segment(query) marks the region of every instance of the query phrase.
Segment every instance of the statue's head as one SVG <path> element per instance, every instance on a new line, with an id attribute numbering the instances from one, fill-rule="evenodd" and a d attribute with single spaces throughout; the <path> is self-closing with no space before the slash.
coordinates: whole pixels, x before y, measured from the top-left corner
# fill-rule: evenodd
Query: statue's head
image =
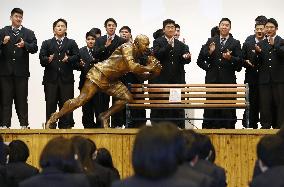
<path id="1" fill-rule="evenodd" d="M 142 54 L 146 54 L 149 50 L 149 46 L 150 42 L 149 43 L 149 38 L 145 35 L 139 34 L 141 35 L 137 35 L 134 41 L 134 44 L 136 48 L 138 53 Z"/>

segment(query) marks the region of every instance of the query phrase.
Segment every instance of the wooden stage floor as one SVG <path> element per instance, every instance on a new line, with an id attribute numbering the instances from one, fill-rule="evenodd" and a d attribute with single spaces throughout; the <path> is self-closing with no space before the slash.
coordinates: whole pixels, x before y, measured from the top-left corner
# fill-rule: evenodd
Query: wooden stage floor
<path id="1" fill-rule="evenodd" d="M 132 174 L 133 170 L 131 164 L 131 152 L 137 129 L 89 129 L 87 130 L 83 129 L 57 130 L 38 130 L 34 129 L 20 130 L 8 129 L 2 130 L 1 128 L 0 133 L 4 138 L 4 142 L 9 142 L 15 139 L 20 139 L 26 142 L 30 150 L 30 155 L 28 162 L 33 165 L 38 167 L 38 163 L 41 151 L 48 140 L 52 139 L 54 137 L 59 136 L 70 137 L 76 135 L 81 135 L 90 138 L 96 142 L 97 147 L 105 147 L 111 151 L 115 165 L 118 169 L 122 177 L 124 178 Z M 219 129 L 213 130 L 202 129 L 195 131 L 209 135 L 216 149 L 216 163 L 220 165 L 226 169 L 228 187 L 245 187 L 251 178 L 254 164 L 256 157 L 256 146 L 259 140 L 263 135 L 270 134 L 275 134 L 278 130 L 269 130 L 261 129 L 257 130 L 245 129 L 236 129 L 231 130 L 227 129 Z"/>

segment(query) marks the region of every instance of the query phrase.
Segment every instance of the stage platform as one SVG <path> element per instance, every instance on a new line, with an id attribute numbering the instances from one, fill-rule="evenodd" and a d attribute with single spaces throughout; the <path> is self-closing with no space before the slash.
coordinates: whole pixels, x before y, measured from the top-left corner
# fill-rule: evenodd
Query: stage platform
<path id="1" fill-rule="evenodd" d="M 99 129 L 89 130 L 81 129 L 59 130 L 37 130 L 30 129 L 24 130 L 8 129 L 2 130 L 1 128 L 0 132 L 3 137 L 5 142 L 9 142 L 15 139 L 20 139 L 26 142 L 30 150 L 30 156 L 28 162 L 33 165 L 38 167 L 38 163 L 41 151 L 48 140 L 52 139 L 54 137 L 59 136 L 70 137 L 76 135 L 81 135 L 90 138 L 95 141 L 98 147 L 106 147 L 111 151 L 115 165 L 118 169 L 122 177 L 124 178 L 132 174 L 133 170 L 131 164 L 131 153 L 133 142 L 138 131 L 137 129 Z M 216 163 L 225 168 L 227 173 L 228 187 L 243 187 L 247 186 L 249 180 L 251 179 L 254 163 L 256 159 L 256 147 L 257 143 L 262 136 L 268 134 L 275 134 L 277 130 L 265 130 L 260 129 L 258 130 L 242 129 L 230 130 L 226 129 L 206 130 L 201 129 L 195 131 L 209 135 L 216 149 Z"/>

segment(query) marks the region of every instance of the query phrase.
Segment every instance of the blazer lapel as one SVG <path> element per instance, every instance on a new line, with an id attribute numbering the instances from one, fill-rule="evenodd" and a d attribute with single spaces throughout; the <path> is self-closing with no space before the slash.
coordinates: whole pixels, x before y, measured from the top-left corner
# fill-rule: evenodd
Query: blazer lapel
<path id="1" fill-rule="evenodd" d="M 232 40 L 233 40 L 231 36 L 229 36 L 229 37 L 225 43 L 225 44 L 222 51 L 226 50 L 224 51 L 226 52 L 229 46 L 232 42 Z"/>

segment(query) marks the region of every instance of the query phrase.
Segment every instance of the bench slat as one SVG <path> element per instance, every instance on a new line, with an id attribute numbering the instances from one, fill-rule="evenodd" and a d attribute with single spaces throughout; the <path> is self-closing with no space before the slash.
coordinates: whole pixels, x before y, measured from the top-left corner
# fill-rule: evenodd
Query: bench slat
<path id="1" fill-rule="evenodd" d="M 183 100 L 177 104 L 186 103 L 190 103 L 188 104 L 193 103 L 233 103 L 231 104 L 238 103 L 246 103 L 246 101 L 244 100 Z M 154 103 L 167 103 L 169 104 L 169 100 L 135 100 L 130 104 L 139 103 L 143 104 Z M 171 103 L 170 104 L 175 104 L 173 103 L 175 102 Z"/>
<path id="2" fill-rule="evenodd" d="M 181 92 L 227 92 L 231 93 L 234 92 L 244 92 L 246 91 L 245 88 L 181 88 Z M 165 92 L 169 93 L 170 92 L 170 88 L 131 88 L 131 92 L 133 93 L 138 92 Z"/>
<path id="3" fill-rule="evenodd" d="M 247 96 L 244 94 L 181 94 L 181 97 L 184 98 L 244 98 Z M 133 98 L 164 98 L 169 98 L 169 94 L 133 94 Z"/>
<path id="4" fill-rule="evenodd" d="M 193 87 L 237 87 L 246 87 L 246 84 L 131 84 L 131 87 L 134 88 L 148 87 L 149 88 L 153 87 L 162 88 L 167 88 L 165 87 L 172 88 L 176 88 Z"/>
<path id="5" fill-rule="evenodd" d="M 128 104 L 129 107 L 134 108 L 147 108 L 151 109 L 152 108 L 197 108 L 195 109 L 202 108 L 242 108 L 242 109 L 246 108 L 246 104 Z"/>

